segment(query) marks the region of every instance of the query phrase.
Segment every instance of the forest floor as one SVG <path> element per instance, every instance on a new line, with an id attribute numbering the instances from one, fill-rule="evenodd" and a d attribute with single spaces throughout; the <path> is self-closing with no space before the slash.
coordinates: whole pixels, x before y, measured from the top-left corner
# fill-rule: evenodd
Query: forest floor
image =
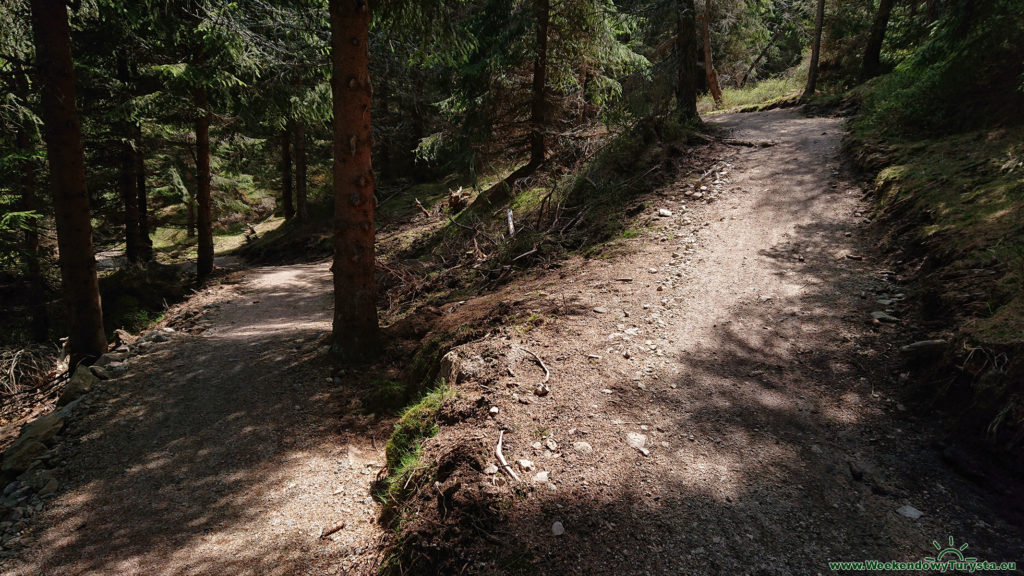
<path id="1" fill-rule="evenodd" d="M 400 534 L 401 562 L 444 573 L 601 574 L 826 574 L 829 560 L 917 560 L 937 554 L 932 541 L 970 543 L 966 555 L 995 562 L 1024 560 L 1024 530 L 1001 516 L 1002 501 L 1021 496 L 1012 488 L 977 485 L 949 463 L 965 462 L 931 440 L 937 423 L 899 402 L 898 384 L 890 375 L 894 346 L 902 344 L 902 289 L 872 250 L 862 189 L 846 171 L 840 153 L 842 119 L 805 117 L 793 110 L 710 116 L 709 123 L 742 145 L 727 147 L 699 199 L 690 186 L 671 186 L 652 197 L 641 236 L 617 241 L 598 258 L 572 257 L 556 270 L 541 270 L 487 295 L 441 309 L 454 324 L 490 317 L 498 302 L 524 313 L 522 323 L 495 327 L 488 337 L 459 347 L 458 385 L 439 435 L 424 442 L 424 465 L 443 463 L 426 481 L 416 476 Z M 358 413 L 360 372 L 334 373 L 323 343 L 330 329 L 331 283 L 327 263 L 256 268 L 232 274 L 167 314 L 176 333 L 128 360 L 128 373 L 91 392 L 63 435 L 59 493 L 32 516 L 0 565 L 4 575 L 372 574 L 389 533 L 371 493 L 393 420 Z M 511 483 L 489 466 L 502 430 L 505 455 L 523 480 Z M 532 387 L 545 377 L 536 358 L 550 371 L 549 394 L 535 395 Z"/>

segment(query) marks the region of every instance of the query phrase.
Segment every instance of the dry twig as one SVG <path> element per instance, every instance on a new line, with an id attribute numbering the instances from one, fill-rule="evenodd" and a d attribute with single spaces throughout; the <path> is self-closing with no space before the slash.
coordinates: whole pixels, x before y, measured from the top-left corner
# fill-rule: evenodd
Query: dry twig
<path id="1" fill-rule="evenodd" d="M 530 354 L 534 357 L 545 372 L 545 376 L 544 383 L 548 382 L 550 377 L 550 373 L 547 367 L 541 358 L 535 353 L 528 349 L 524 347 L 519 347 L 524 351 Z"/>
<path id="2" fill-rule="evenodd" d="M 518 482 L 521 481 L 519 477 L 507 462 L 502 452 L 502 447 L 504 430 L 501 429 L 498 442 L 495 450 L 495 454 L 504 471 L 512 478 Z"/>

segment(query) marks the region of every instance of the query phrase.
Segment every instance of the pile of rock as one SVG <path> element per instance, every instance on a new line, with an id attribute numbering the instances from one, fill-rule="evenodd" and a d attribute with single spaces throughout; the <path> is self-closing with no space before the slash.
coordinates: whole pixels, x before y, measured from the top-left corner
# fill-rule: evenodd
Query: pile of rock
<path id="1" fill-rule="evenodd" d="M 57 410 L 42 416 L 23 426 L 18 436 L 0 458 L 0 485 L 4 486 L 0 500 L 0 548 L 7 550 L 0 553 L 0 557 L 12 554 L 11 550 L 21 539 L 29 518 L 43 508 L 44 500 L 53 496 L 59 487 L 58 469 L 63 463 L 61 432 L 73 417 L 84 396 L 101 382 L 121 375 L 128 371 L 126 363 L 131 355 L 170 339 L 175 330 L 161 327 L 137 339 L 119 335 L 120 345 L 113 351 L 103 355 L 90 367 L 80 366 L 74 371 L 57 402 Z"/>

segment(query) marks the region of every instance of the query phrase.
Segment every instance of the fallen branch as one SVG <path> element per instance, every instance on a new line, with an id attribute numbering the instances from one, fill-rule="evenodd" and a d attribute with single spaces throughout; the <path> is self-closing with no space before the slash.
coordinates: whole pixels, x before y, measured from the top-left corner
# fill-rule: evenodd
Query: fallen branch
<path id="1" fill-rule="evenodd" d="M 722 139 L 723 144 L 757 148 L 761 148 L 774 146 L 778 144 L 776 141 L 756 141 L 730 138 Z"/>
<path id="2" fill-rule="evenodd" d="M 550 377 L 550 373 L 548 369 L 540 357 L 535 353 L 528 349 L 524 347 L 519 347 L 524 351 L 532 355 L 537 361 L 545 372 L 545 376 L 544 383 L 548 382 Z"/>
<path id="3" fill-rule="evenodd" d="M 512 263 L 513 262 L 517 261 L 525 257 L 533 254 L 538 252 L 538 248 L 534 248 L 512 259 Z"/>
<path id="4" fill-rule="evenodd" d="M 515 235 L 515 229 L 513 217 L 513 213 L 512 209 L 507 209 L 507 224 L 509 236 L 511 237 Z"/>
<path id="5" fill-rule="evenodd" d="M 504 430 L 501 430 L 498 442 L 495 450 L 495 454 L 504 471 L 512 478 L 518 482 L 521 480 L 508 463 L 502 453 L 502 447 Z"/>
<path id="6" fill-rule="evenodd" d="M 428 217 L 430 217 L 430 213 L 429 213 L 418 199 L 414 199 L 417 206 L 422 213 Z"/>

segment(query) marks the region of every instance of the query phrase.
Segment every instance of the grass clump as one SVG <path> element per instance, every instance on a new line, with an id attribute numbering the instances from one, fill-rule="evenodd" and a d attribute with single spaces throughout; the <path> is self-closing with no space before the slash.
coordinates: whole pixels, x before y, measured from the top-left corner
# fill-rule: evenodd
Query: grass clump
<path id="1" fill-rule="evenodd" d="M 401 500 L 411 475 L 421 468 L 422 441 L 436 435 L 438 431 L 438 414 L 444 402 L 454 396 L 454 392 L 442 379 L 436 387 L 429 391 L 417 402 L 406 408 L 396 424 L 393 432 L 386 445 L 386 465 L 388 473 L 383 489 L 378 494 L 378 498 L 388 504 L 397 505 Z"/>

